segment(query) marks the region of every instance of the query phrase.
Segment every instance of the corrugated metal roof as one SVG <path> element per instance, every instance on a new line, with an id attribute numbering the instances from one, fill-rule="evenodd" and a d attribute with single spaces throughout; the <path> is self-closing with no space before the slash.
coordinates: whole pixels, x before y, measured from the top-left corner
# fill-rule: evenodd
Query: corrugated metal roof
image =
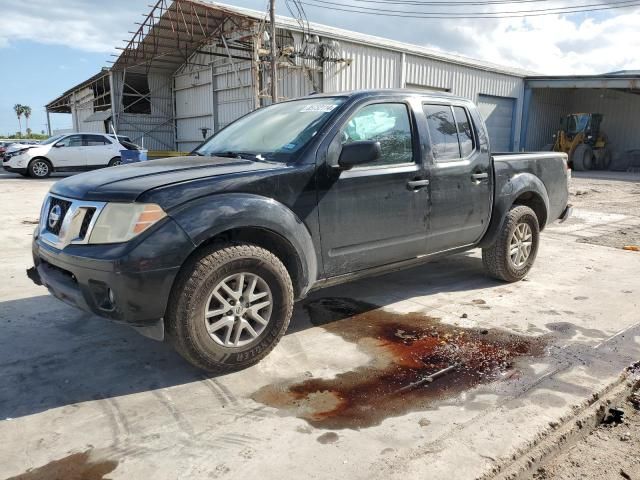
<path id="1" fill-rule="evenodd" d="M 347 30 L 316 23 L 310 22 L 309 27 L 311 33 L 336 39 L 374 46 L 381 48 L 423 56 L 446 62 L 473 67 L 479 69 L 523 77 L 534 75 L 537 73 L 521 69 L 499 65 L 484 61 L 444 52 L 430 48 Z M 196 0 L 199 4 L 206 5 L 260 21 L 266 17 L 264 12 L 207 0 Z M 276 23 L 279 27 L 301 32 L 303 31 L 297 20 L 286 16 L 276 15 Z"/>
<path id="2" fill-rule="evenodd" d="M 84 81 L 69 89 L 59 96 L 45 105 L 45 109 L 53 108 L 67 96 L 74 92 L 82 89 L 94 82 L 100 80 L 101 78 L 109 75 L 109 68 L 103 67 L 101 71 Z"/>

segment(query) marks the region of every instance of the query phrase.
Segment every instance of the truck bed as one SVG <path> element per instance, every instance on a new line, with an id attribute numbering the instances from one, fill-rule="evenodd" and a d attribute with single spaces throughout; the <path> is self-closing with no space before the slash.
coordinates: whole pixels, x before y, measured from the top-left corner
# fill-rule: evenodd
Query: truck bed
<path id="1" fill-rule="evenodd" d="M 568 193 L 566 185 L 567 179 L 566 167 L 567 155 L 563 153 L 551 152 L 527 152 L 523 153 L 492 153 L 495 175 L 495 188 L 496 201 L 501 194 L 511 193 L 516 186 L 519 176 L 535 176 L 541 181 L 548 196 L 548 217 L 546 223 L 553 221 L 560 217 L 567 203 Z"/>

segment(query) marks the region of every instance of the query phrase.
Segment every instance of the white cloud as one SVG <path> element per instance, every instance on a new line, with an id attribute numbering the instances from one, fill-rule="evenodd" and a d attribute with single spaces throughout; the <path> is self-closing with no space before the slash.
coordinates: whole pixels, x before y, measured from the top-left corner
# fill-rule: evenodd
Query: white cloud
<path id="1" fill-rule="evenodd" d="M 495 63 L 513 65 L 546 74 L 594 74 L 626 69 L 640 68 L 640 59 L 637 54 L 640 49 L 640 38 L 637 34 L 637 25 L 640 25 L 640 9 L 629 13 L 616 15 L 602 20 L 588 18 L 579 22 L 572 21 L 566 16 L 554 16 L 532 17 L 525 19 L 505 19 L 497 21 L 489 28 L 484 28 L 481 21 L 463 26 L 459 29 L 452 27 L 449 34 L 454 35 L 457 29 L 468 41 L 468 45 L 461 53 L 481 58 Z"/>
<path id="2" fill-rule="evenodd" d="M 422 20 L 339 12 L 326 8 L 306 7 L 309 19 L 321 23 L 412 43 L 425 45 L 445 51 L 547 74 L 591 74 L 626 69 L 640 69 L 640 36 L 637 32 L 640 21 L 640 9 L 623 9 L 568 16 L 557 15 L 523 18 L 497 19 Z M 40 43 L 63 45 L 84 51 L 112 53 L 122 40 L 132 37 L 128 30 L 135 30 L 135 21 L 150 10 L 145 0 L 66 0 L 54 3 L 50 0 L 3 0 L 3 20 L 0 32 L 0 49 L 24 39 Z M 225 0 L 230 3 L 260 10 L 264 9 L 265 0 Z M 281 14 L 288 14 L 283 2 L 278 2 Z M 491 7 L 467 7 L 489 11 Z M 554 6 L 571 3 L 559 0 Z"/>
<path id="3" fill-rule="evenodd" d="M 44 44 L 61 45 L 80 50 L 92 52 L 113 52 L 117 44 L 129 36 L 127 30 L 131 29 L 135 13 L 139 14 L 140 4 L 135 10 L 131 9 L 130 2 L 122 1 L 111 1 L 107 2 L 97 1 L 67 0 L 55 4 L 49 0 L 31 0 L 27 2 L 15 0 L 6 0 L 2 9 L 3 13 L 2 28 L 0 32 L 0 47 L 7 47 L 23 39 Z"/>
<path id="4" fill-rule="evenodd" d="M 640 24 L 640 7 L 567 15 L 549 15 L 522 18 L 426 20 L 388 17 L 382 14 L 376 15 L 337 13 L 329 10 L 308 7 L 307 12 L 311 20 L 376 35 L 427 46 L 451 53 L 455 53 L 504 65 L 509 65 L 545 74 L 595 74 L 626 69 L 640 69 L 640 37 L 637 32 Z M 506 10 L 505 6 L 470 6 L 465 8 L 487 12 Z M 577 6 L 574 2 L 559 0 L 552 7 Z M 512 5 L 511 10 L 526 10 L 533 6 Z M 402 9 L 394 5 L 385 8 Z M 420 7 L 415 6 L 405 8 L 415 10 Z"/>

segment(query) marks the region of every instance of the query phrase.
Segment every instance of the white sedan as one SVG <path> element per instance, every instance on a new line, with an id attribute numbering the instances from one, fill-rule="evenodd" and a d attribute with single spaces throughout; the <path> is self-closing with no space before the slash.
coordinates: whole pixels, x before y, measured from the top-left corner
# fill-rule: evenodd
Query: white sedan
<path id="1" fill-rule="evenodd" d="M 121 164 L 120 151 L 126 149 L 113 135 L 94 133 L 74 133 L 54 136 L 36 145 L 16 145 L 7 150 L 3 159 L 3 168 L 7 171 L 35 178 L 46 178 L 53 172 L 83 171 Z"/>

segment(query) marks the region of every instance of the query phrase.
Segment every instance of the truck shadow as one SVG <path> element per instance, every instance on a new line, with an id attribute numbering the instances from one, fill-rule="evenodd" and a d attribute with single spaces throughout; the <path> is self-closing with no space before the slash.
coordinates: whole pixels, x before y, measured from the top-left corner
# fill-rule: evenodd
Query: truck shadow
<path id="1" fill-rule="evenodd" d="M 86 401 L 115 397 L 211 379 L 208 375 L 191 366 L 167 345 L 144 338 L 128 327 L 110 322 L 75 310 L 47 295 L 42 295 L 0 303 L 0 322 L 4 331 L 0 343 L 0 420 L 19 417 Z M 348 288 L 350 295 L 365 291 L 373 306 L 448 291 L 475 290 L 502 285 L 484 276 L 480 259 L 466 255 L 459 255 L 409 270 L 351 283 Z M 296 308 L 288 334 L 314 327 L 300 302 Z M 312 298 L 335 297 L 337 288 L 345 294 L 345 286 L 331 288 L 314 294 Z"/>

